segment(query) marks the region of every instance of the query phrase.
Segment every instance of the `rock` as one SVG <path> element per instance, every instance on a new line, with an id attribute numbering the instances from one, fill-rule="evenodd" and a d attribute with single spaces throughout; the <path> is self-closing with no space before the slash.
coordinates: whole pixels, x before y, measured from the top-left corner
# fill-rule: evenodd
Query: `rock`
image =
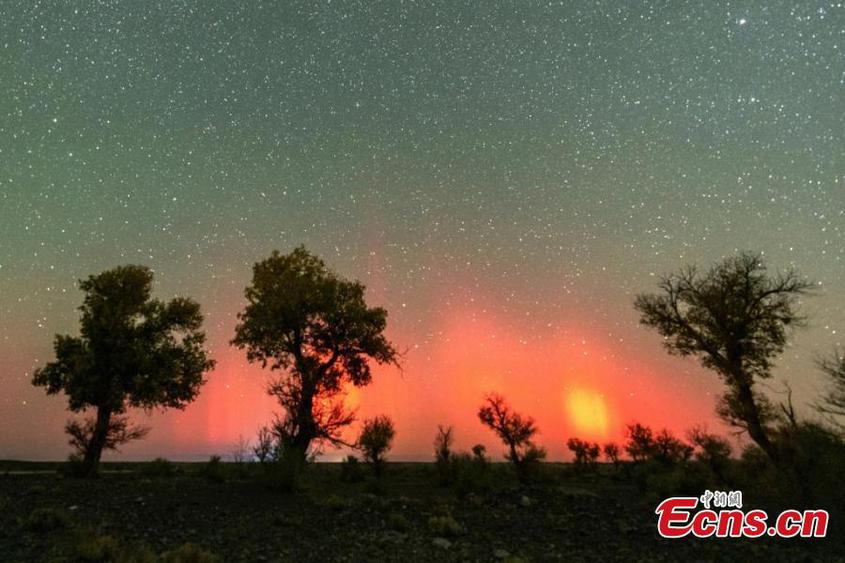
<path id="1" fill-rule="evenodd" d="M 524 495 L 523 495 L 520 500 L 521 506 L 526 507 L 528 507 L 532 505 L 532 500 L 528 497 Z"/>
<path id="2" fill-rule="evenodd" d="M 450 549 L 452 542 L 445 538 L 440 537 L 436 537 L 432 540 L 432 544 L 437 547 L 445 549 Z"/>

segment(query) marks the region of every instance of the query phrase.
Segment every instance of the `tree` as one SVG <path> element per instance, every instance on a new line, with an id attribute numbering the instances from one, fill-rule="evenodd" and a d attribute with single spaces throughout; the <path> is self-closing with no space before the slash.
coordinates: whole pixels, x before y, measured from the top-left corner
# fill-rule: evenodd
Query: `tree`
<path id="1" fill-rule="evenodd" d="M 532 439 L 538 431 L 533 418 L 524 416 L 511 411 L 504 398 L 500 395 L 494 393 L 485 397 L 485 402 L 479 410 L 478 415 L 481 422 L 495 432 L 508 448 L 505 458 L 513 463 L 520 478 L 525 480 L 527 476 L 527 471 L 530 465 L 545 458 L 546 454 L 544 449 L 535 445 Z"/>
<path id="2" fill-rule="evenodd" d="M 189 298 L 174 298 L 167 303 L 151 298 L 153 274 L 147 267 L 130 265 L 118 267 L 80 281 L 80 288 L 86 294 L 81 308 L 80 336 L 56 335 L 54 345 L 56 359 L 34 372 L 33 385 L 45 387 L 48 394 L 66 393 L 70 411 L 79 412 L 91 408 L 96 410 L 96 415 L 82 423 L 71 421 L 66 428 L 71 437 L 71 443 L 83 457 L 83 472 L 88 475 L 95 474 L 104 449 L 116 449 L 125 442 L 142 437 L 148 432 L 143 428 L 133 427 L 123 415 L 128 408 L 183 408 L 195 398 L 205 381 L 204 374 L 215 366 L 204 347 L 205 335 L 201 328 L 203 318 L 198 304 Z"/>
<path id="3" fill-rule="evenodd" d="M 240 314 L 233 345 L 246 351 L 248 360 L 282 372 L 268 387 L 269 393 L 276 397 L 284 411 L 275 425 L 283 442 L 283 455 L 291 455 L 303 462 L 308 458 L 312 444 L 344 445 L 340 432 L 355 420 L 354 413 L 347 410 L 343 403 L 343 385 L 350 384 L 360 387 L 371 383 L 370 359 L 380 364 L 397 363 L 397 352 L 383 334 L 386 327 L 387 313 L 383 308 L 369 308 L 364 299 L 365 288 L 361 283 L 344 279 L 327 269 L 324 262 L 300 246 L 286 256 L 276 251 L 268 258 L 254 265 L 252 283 L 244 290 L 248 304 Z"/>
<path id="4" fill-rule="evenodd" d="M 601 451 L 600 447 L 597 443 L 593 443 L 574 437 L 567 440 L 567 448 L 574 453 L 574 462 L 577 467 L 590 467 L 595 466 Z"/>
<path id="5" fill-rule="evenodd" d="M 818 364 L 821 370 L 828 376 L 831 385 L 826 394 L 816 408 L 822 413 L 835 416 L 845 416 L 845 354 L 842 350 L 837 350 L 829 357 L 819 360 Z"/>
<path id="6" fill-rule="evenodd" d="M 454 455 L 451 448 L 454 440 L 454 430 L 452 426 L 446 426 L 438 425 L 438 432 L 434 439 L 435 461 L 436 467 L 441 483 L 447 483 L 451 480 L 452 466 Z"/>
<path id="7" fill-rule="evenodd" d="M 393 423 L 391 419 L 385 415 L 381 415 L 374 418 L 366 420 L 363 425 L 362 430 L 357 442 L 357 446 L 362 450 L 364 457 L 372 466 L 377 477 L 381 475 L 385 459 L 384 454 L 392 447 L 392 443 L 395 436 L 395 431 Z"/>
<path id="8" fill-rule="evenodd" d="M 692 457 L 694 450 L 693 446 L 685 443 L 676 437 L 665 428 L 656 435 L 654 442 L 654 447 L 652 457 L 656 460 L 668 465 L 687 461 Z"/>
<path id="9" fill-rule="evenodd" d="M 730 463 L 730 457 L 732 453 L 732 449 L 729 443 L 723 438 L 708 432 L 703 426 L 696 426 L 689 430 L 687 436 L 689 440 L 696 448 L 696 459 L 708 466 L 717 478 L 723 483 L 727 481 L 726 473 Z"/>
<path id="10" fill-rule="evenodd" d="M 618 466 L 620 461 L 619 457 L 620 451 L 618 445 L 612 442 L 604 444 L 602 450 L 606 459 L 611 462 L 612 462 L 614 466 Z"/>
<path id="11" fill-rule="evenodd" d="M 627 426 L 628 441 L 625 446 L 627 452 L 633 461 L 643 461 L 652 457 L 655 450 L 655 444 L 653 432 L 649 427 L 636 423 Z"/>
<path id="12" fill-rule="evenodd" d="M 641 323 L 656 329 L 664 338 L 664 344 L 671 354 L 698 357 L 703 366 L 716 372 L 728 387 L 716 410 L 727 422 L 745 432 L 774 460 L 778 460 L 778 452 L 770 437 L 769 425 L 774 419 L 774 410 L 767 398 L 755 390 L 755 383 L 770 378 L 773 361 L 785 349 L 788 327 L 801 325 L 803 320 L 797 313 L 798 299 L 810 291 L 812 285 L 793 270 L 771 275 L 758 254 L 743 253 L 726 259 L 703 274 L 692 266 L 661 279 L 659 294 L 641 294 L 636 298 L 635 307 L 641 313 Z"/>

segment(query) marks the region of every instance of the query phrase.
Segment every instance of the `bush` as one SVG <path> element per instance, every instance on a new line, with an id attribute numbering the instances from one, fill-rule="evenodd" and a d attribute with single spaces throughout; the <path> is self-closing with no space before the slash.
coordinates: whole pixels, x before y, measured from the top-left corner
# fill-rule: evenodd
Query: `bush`
<path id="1" fill-rule="evenodd" d="M 265 471 L 263 473 L 262 478 L 266 483 L 269 488 L 285 492 L 295 492 L 301 489 L 301 478 L 308 462 L 295 452 L 282 452 L 274 462 L 264 464 Z"/>
<path id="2" fill-rule="evenodd" d="M 357 483 L 363 481 L 364 475 L 360 464 L 358 458 L 353 455 L 348 455 L 341 463 L 341 470 L 340 477 L 341 481 L 351 483 Z"/>
<path id="3" fill-rule="evenodd" d="M 143 476 L 153 478 L 170 477 L 174 476 L 177 472 L 174 464 L 166 459 L 159 457 L 141 466 L 140 471 Z"/>
<path id="4" fill-rule="evenodd" d="M 400 513 L 392 512 L 387 515 L 386 522 L 387 527 L 398 532 L 407 532 L 411 528 L 411 524 L 405 516 Z"/>
<path id="5" fill-rule="evenodd" d="M 335 494 L 332 494 L 326 498 L 324 502 L 324 506 L 334 511 L 341 511 L 350 508 L 351 504 L 349 500 L 341 497 Z"/>
<path id="6" fill-rule="evenodd" d="M 651 428 L 637 423 L 628 426 L 628 441 L 625 448 L 633 461 L 638 462 L 649 460 L 655 460 L 667 465 L 688 461 L 692 456 L 694 448 L 675 437 L 666 428 L 655 436 Z"/>
<path id="7" fill-rule="evenodd" d="M 438 433 L 435 438 L 434 442 L 435 452 L 435 465 L 439 480 L 441 484 L 446 485 L 451 484 L 453 476 L 451 471 L 452 453 L 451 448 L 453 441 L 453 428 L 450 426 L 446 427 L 438 426 Z"/>
<path id="8" fill-rule="evenodd" d="M 574 464 L 579 468 L 594 467 L 600 454 L 600 446 L 596 443 L 592 443 L 576 438 L 570 438 L 567 442 L 568 449 L 574 453 Z"/>
<path id="9" fill-rule="evenodd" d="M 502 396 L 494 393 L 487 396 L 484 403 L 478 412 L 479 420 L 496 433 L 508 449 L 505 457 L 514 464 L 517 475 L 522 482 L 526 482 L 536 475 L 535 465 L 547 456 L 545 449 L 535 444 L 532 439 L 538 432 L 534 419 L 512 411 Z"/>
<path id="10" fill-rule="evenodd" d="M 714 475 L 720 483 L 725 484 L 728 482 L 728 473 L 731 463 L 732 448 L 726 440 L 716 435 L 708 433 L 703 427 L 694 427 L 688 433 L 688 438 L 695 447 L 695 459 L 707 467 Z"/>
<path id="11" fill-rule="evenodd" d="M 362 451 L 366 460 L 372 465 L 374 472 L 377 477 L 381 476 L 385 459 L 384 455 L 392 446 L 392 442 L 395 436 L 395 430 L 391 419 L 384 415 L 382 415 L 365 421 L 359 438 L 357 444 Z"/>
<path id="12" fill-rule="evenodd" d="M 161 558 L 164 563 L 217 563 L 222 560 L 210 552 L 201 548 L 193 543 L 186 543 L 173 550 L 166 552 Z"/>
<path id="13" fill-rule="evenodd" d="M 654 441 L 652 429 L 638 423 L 627 426 L 628 439 L 625 448 L 632 460 L 636 462 L 645 460 L 650 458 L 654 450 Z"/>
<path id="14" fill-rule="evenodd" d="M 226 480 L 225 470 L 220 456 L 216 455 L 213 455 L 206 464 L 204 464 L 200 470 L 200 475 L 205 479 L 212 482 L 222 482 Z"/>
<path id="15" fill-rule="evenodd" d="M 433 535 L 441 537 L 453 537 L 458 536 L 464 533 L 464 528 L 450 515 L 436 515 L 429 518 L 428 526 Z"/>
<path id="16" fill-rule="evenodd" d="M 71 478 L 84 478 L 88 476 L 88 468 L 85 464 L 81 456 L 75 454 L 71 454 L 65 463 L 60 466 L 58 470 L 61 475 Z"/>
<path id="17" fill-rule="evenodd" d="M 492 487 L 489 461 L 483 454 L 483 449 L 471 456 L 465 452 L 453 455 L 450 468 L 455 491 L 458 496 L 463 496 L 473 493 L 487 492 Z"/>
<path id="18" fill-rule="evenodd" d="M 607 461 L 612 462 L 615 467 L 618 467 L 620 460 L 620 450 L 617 444 L 611 442 L 604 444 L 602 450 Z"/>
<path id="19" fill-rule="evenodd" d="M 673 436 L 668 430 L 664 429 L 656 437 L 654 441 L 654 450 L 651 455 L 656 460 L 665 464 L 670 465 L 687 461 L 691 458 L 694 450 L 690 445 Z"/>
<path id="20" fill-rule="evenodd" d="M 52 508 L 37 508 L 31 512 L 27 518 L 22 521 L 22 525 L 26 530 L 37 533 L 48 533 L 66 529 L 71 526 L 71 518 L 65 511 Z"/>
<path id="21" fill-rule="evenodd" d="M 280 450 L 279 445 L 279 441 L 277 436 L 270 427 L 265 426 L 260 428 L 256 440 L 256 444 L 252 449 L 254 455 L 260 464 L 266 464 L 278 460 Z"/>
<path id="22" fill-rule="evenodd" d="M 103 535 L 91 529 L 86 529 L 79 532 L 77 538 L 74 548 L 77 561 L 96 563 L 120 561 L 123 557 L 121 546 L 118 540 L 112 536 L 108 535 Z"/>

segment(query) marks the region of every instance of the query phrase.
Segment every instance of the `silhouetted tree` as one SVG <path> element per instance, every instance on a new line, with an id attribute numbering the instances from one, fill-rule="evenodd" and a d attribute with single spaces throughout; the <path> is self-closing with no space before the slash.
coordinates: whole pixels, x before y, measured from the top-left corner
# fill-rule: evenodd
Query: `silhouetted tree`
<path id="1" fill-rule="evenodd" d="M 524 417 L 518 413 L 512 412 L 501 395 L 493 393 L 486 397 L 485 402 L 479 410 L 478 415 L 482 423 L 490 428 L 495 432 L 508 448 L 505 458 L 512 462 L 515 466 L 520 479 L 527 479 L 529 466 L 545 458 L 546 454 L 545 449 L 534 444 L 532 440 L 538 430 L 532 417 Z"/>
<path id="2" fill-rule="evenodd" d="M 324 262 L 300 246 L 286 256 L 277 252 L 254 266 L 252 283 L 244 290 L 248 305 L 240 314 L 233 345 L 246 350 L 248 360 L 284 373 L 269 385 L 269 393 L 277 398 L 284 412 L 275 424 L 283 443 L 283 455 L 292 455 L 302 461 L 306 460 L 312 443 L 342 445 L 340 431 L 354 421 L 354 415 L 344 407 L 342 393 L 344 383 L 363 387 L 371 382 L 369 359 L 381 364 L 397 362 L 397 352 L 384 336 L 387 314 L 383 308 L 369 308 L 364 299 L 365 288 L 361 283 L 346 280 L 327 269 Z"/>
<path id="3" fill-rule="evenodd" d="M 71 411 L 78 412 L 91 408 L 96 410 L 96 416 L 81 423 L 72 420 L 65 428 L 71 437 L 71 443 L 83 457 L 83 470 L 86 475 L 95 475 L 103 449 L 116 449 L 121 444 L 144 436 L 148 430 L 132 426 L 122 414 L 130 407 L 151 408 L 183 408 L 195 398 L 204 382 L 204 374 L 215 365 L 204 348 L 205 334 L 200 330 L 203 320 L 198 303 L 186 298 L 175 298 L 167 303 L 151 298 L 153 274 L 147 267 L 129 265 L 115 268 L 81 281 L 79 286 L 85 294 L 81 319 L 80 336 L 57 335 L 54 344 L 56 360 L 37 370 L 33 378 L 33 385 L 46 387 L 48 394 L 66 393 Z"/>
<path id="4" fill-rule="evenodd" d="M 669 465 L 681 462 L 688 461 L 693 455 L 694 449 L 691 445 L 687 444 L 667 430 L 663 429 L 655 436 L 652 456 L 655 460 Z"/>
<path id="5" fill-rule="evenodd" d="M 453 453 L 451 449 L 454 439 L 452 426 L 446 427 L 439 425 L 437 434 L 434 441 L 435 457 L 435 465 L 441 483 L 448 484 L 451 479 L 452 470 L 451 466 L 453 458 Z"/>
<path id="6" fill-rule="evenodd" d="M 696 448 L 695 456 L 697 460 L 708 466 L 717 478 L 723 482 L 727 482 L 727 477 L 726 472 L 730 464 L 730 457 L 732 453 L 732 449 L 730 445 L 724 438 L 708 432 L 703 426 L 697 426 L 690 429 L 687 435 L 689 440 Z"/>
<path id="7" fill-rule="evenodd" d="M 830 387 L 820 403 L 815 406 L 820 412 L 835 416 L 845 416 L 845 354 L 840 350 L 836 350 L 830 357 L 819 360 L 818 364 L 821 369 L 830 379 Z"/>
<path id="8" fill-rule="evenodd" d="M 614 466 L 618 466 L 620 461 L 620 450 L 617 444 L 611 442 L 604 444 L 602 450 L 606 459 L 611 462 L 612 462 Z"/>
<path id="9" fill-rule="evenodd" d="M 703 274 L 692 266 L 661 279 L 659 294 L 643 294 L 636 298 L 635 307 L 641 314 L 641 323 L 657 329 L 670 353 L 697 356 L 704 366 L 717 372 L 728 388 L 716 411 L 728 422 L 746 432 L 775 461 L 778 457 L 778 452 L 769 435 L 768 425 L 775 416 L 770 402 L 754 388 L 756 383 L 771 376 L 772 362 L 785 348 L 787 327 L 800 325 L 802 320 L 796 311 L 799 298 L 810 290 L 811 284 L 792 270 L 773 275 L 768 273 L 759 255 L 744 253 L 726 259 Z"/>
<path id="10" fill-rule="evenodd" d="M 625 445 L 626 450 L 633 461 L 643 461 L 652 457 L 655 450 L 655 445 L 653 432 L 650 428 L 639 423 L 635 423 L 627 426 L 628 441 Z"/>
<path id="11" fill-rule="evenodd" d="M 383 467 L 385 460 L 384 455 L 392 447 L 392 443 L 395 436 L 395 431 L 393 423 L 391 419 L 385 415 L 381 415 L 374 418 L 364 421 L 361 433 L 357 441 L 357 445 L 361 450 L 365 459 L 372 465 L 375 474 L 379 477 L 382 473 Z"/>
<path id="12" fill-rule="evenodd" d="M 575 465 L 582 468 L 590 466 L 594 466 L 597 461 L 601 451 L 600 447 L 597 443 L 593 443 L 574 437 L 567 440 L 567 446 L 569 450 L 573 452 Z"/>

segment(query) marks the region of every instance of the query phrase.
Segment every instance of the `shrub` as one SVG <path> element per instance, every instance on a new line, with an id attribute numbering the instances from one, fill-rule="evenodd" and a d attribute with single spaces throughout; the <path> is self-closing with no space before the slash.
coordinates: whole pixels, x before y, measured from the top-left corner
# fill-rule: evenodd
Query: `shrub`
<path id="1" fill-rule="evenodd" d="M 471 448 L 473 455 L 474 459 L 481 462 L 487 462 L 490 460 L 486 456 L 486 447 L 482 444 L 476 444 Z"/>
<path id="2" fill-rule="evenodd" d="M 722 484 L 727 482 L 727 472 L 730 466 L 732 449 L 729 443 L 724 439 L 716 435 L 709 433 L 702 426 L 698 426 L 691 429 L 688 433 L 688 438 L 696 449 L 695 454 L 695 458 L 707 467 Z"/>
<path id="3" fill-rule="evenodd" d="M 627 426 L 628 439 L 625 448 L 632 460 L 636 462 L 645 460 L 650 458 L 654 450 L 654 441 L 652 429 L 638 423 Z"/>
<path id="4" fill-rule="evenodd" d="M 392 446 L 392 442 L 395 436 L 395 431 L 392 420 L 384 414 L 365 421 L 359 438 L 357 444 L 362 451 L 366 460 L 372 465 L 374 472 L 377 477 L 381 476 L 385 460 L 384 455 Z"/>
<path id="5" fill-rule="evenodd" d="M 140 471 L 143 476 L 152 478 L 171 477 L 176 474 L 176 468 L 173 463 L 166 459 L 160 457 L 142 465 L 141 466 Z"/>
<path id="6" fill-rule="evenodd" d="M 668 465 L 688 461 L 692 456 L 694 448 L 675 437 L 667 429 L 663 430 L 655 436 L 651 428 L 637 423 L 628 426 L 628 441 L 625 448 L 633 460 L 637 462 L 652 459 Z"/>
<path id="7" fill-rule="evenodd" d="M 400 513 L 392 512 L 387 515 L 386 522 L 387 527 L 398 532 L 406 532 L 411 528 L 411 524 L 405 516 Z"/>
<path id="8" fill-rule="evenodd" d="M 64 511 L 52 508 L 36 508 L 29 515 L 22 523 L 23 527 L 29 531 L 37 533 L 48 533 L 69 528 L 71 524 L 70 516 Z"/>
<path id="9" fill-rule="evenodd" d="M 301 478 L 307 464 L 307 460 L 303 459 L 302 456 L 295 452 L 281 452 L 273 462 L 264 464 L 265 469 L 262 478 L 266 483 L 269 488 L 284 492 L 295 492 L 301 489 Z"/>
<path id="10" fill-rule="evenodd" d="M 490 462 L 483 454 L 483 449 L 476 454 L 459 453 L 453 455 L 450 466 L 451 479 L 457 495 L 464 496 L 473 493 L 487 492 L 491 487 Z"/>
<path id="11" fill-rule="evenodd" d="M 67 461 L 58 468 L 59 473 L 66 477 L 73 478 L 84 478 L 88 476 L 89 467 L 84 462 L 82 457 L 77 454 L 71 454 L 67 459 Z"/>
<path id="12" fill-rule="evenodd" d="M 448 427 L 438 426 L 438 433 L 435 438 L 434 442 L 435 454 L 435 465 L 439 480 L 441 484 L 450 484 L 453 476 L 451 469 L 452 453 L 451 448 L 453 441 L 453 427 L 449 426 Z"/>
<path id="13" fill-rule="evenodd" d="M 687 461 L 692 457 L 694 448 L 672 435 L 668 430 L 663 429 L 656 437 L 654 441 L 654 450 L 651 455 L 655 460 L 669 465 Z"/>
<path id="14" fill-rule="evenodd" d="M 214 554 L 192 543 L 186 543 L 173 550 L 166 552 L 162 557 L 163 563 L 217 563 L 221 560 Z"/>
<path id="15" fill-rule="evenodd" d="M 256 459 L 262 464 L 269 463 L 278 459 L 278 440 L 276 435 L 269 427 L 265 426 L 259 429 L 256 441 L 256 445 L 252 448 L 253 453 Z"/>
<path id="16" fill-rule="evenodd" d="M 570 438 L 567 442 L 567 447 L 575 454 L 574 462 L 577 467 L 581 468 L 590 467 L 594 467 L 600 454 L 600 446 L 596 443 L 592 443 L 576 438 Z"/>
<path id="17" fill-rule="evenodd" d="M 226 477 L 221 457 L 217 455 L 213 455 L 208 462 L 203 465 L 200 470 L 200 475 L 207 480 L 213 482 L 224 482 Z"/>
<path id="18" fill-rule="evenodd" d="M 109 535 L 103 535 L 91 529 L 84 529 L 78 533 L 74 548 L 77 561 L 88 562 L 94 563 L 119 561 L 123 556 L 121 546 L 117 539 Z"/>
<path id="19" fill-rule="evenodd" d="M 512 411 L 505 401 L 503 397 L 497 394 L 491 394 L 486 397 L 485 402 L 479 410 L 478 415 L 480 421 L 494 431 L 508 448 L 505 458 L 513 463 L 521 481 L 526 482 L 534 473 L 533 465 L 545 458 L 546 454 L 545 449 L 534 444 L 533 439 L 538 430 L 533 419 Z"/>
<path id="20" fill-rule="evenodd" d="M 450 515 L 436 515 L 431 517 L 430 517 L 428 522 L 429 528 L 433 535 L 443 537 L 453 537 L 458 536 L 464 533 L 464 528 Z"/>
<path id="21" fill-rule="evenodd" d="M 604 444 L 602 450 L 607 461 L 612 462 L 615 467 L 619 465 L 620 461 L 620 450 L 617 444 L 611 442 Z"/>
<path id="22" fill-rule="evenodd" d="M 332 494 L 326 498 L 323 505 L 332 510 L 337 511 L 345 510 L 351 506 L 350 501 L 339 496 L 335 494 Z"/>
<path id="23" fill-rule="evenodd" d="M 352 483 L 360 482 L 365 478 L 359 462 L 358 458 L 353 455 L 348 455 L 341 463 L 341 471 L 340 475 L 341 481 Z"/>

